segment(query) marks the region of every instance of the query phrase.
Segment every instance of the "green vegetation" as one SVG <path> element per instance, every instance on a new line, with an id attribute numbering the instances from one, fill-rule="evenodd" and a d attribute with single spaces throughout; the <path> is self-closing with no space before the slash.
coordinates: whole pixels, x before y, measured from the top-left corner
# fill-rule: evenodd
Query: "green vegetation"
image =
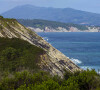
<path id="1" fill-rule="evenodd" d="M 22 26 L 25 30 L 26 31 L 31 35 L 33 35 L 33 33 L 35 37 L 35 34 L 35 33 L 28 29 L 24 26 L 18 23 L 17 20 L 14 19 L 4 18 L 1 16 L 0 17 L 0 30 L 1 34 L 5 37 L 11 36 L 11 34 L 10 33 L 16 34 L 15 35 L 19 38 L 21 38 L 21 34 L 20 36 L 16 30 L 18 30 L 22 32 L 24 32 L 22 28 Z M 9 30 L 11 32 L 8 32 L 8 33 L 4 30 Z"/>
<path id="2" fill-rule="evenodd" d="M 13 39 L 4 38 L 0 38 L 0 90 L 100 90 L 100 75 L 95 72 L 95 70 L 91 70 L 83 71 L 79 72 L 71 73 L 67 71 L 65 72 L 64 77 L 62 80 L 59 76 L 52 76 L 47 72 L 41 71 L 38 65 L 37 65 L 40 61 L 39 55 L 46 53 L 42 49 L 30 44 L 27 42 L 23 40 L 13 38 Z"/>
<path id="3" fill-rule="evenodd" d="M 11 18 L 13 19 L 9 18 L 3 18 L 3 16 L 0 16 L 0 22 L 2 22 L 7 23 L 5 22 L 13 23 L 17 20 L 15 19 Z"/>
<path id="4" fill-rule="evenodd" d="M 51 21 L 43 20 L 33 19 L 35 20 L 25 19 L 27 20 L 23 19 L 18 19 L 18 22 L 28 27 L 32 27 L 36 28 L 45 29 L 45 27 L 54 28 L 55 29 L 59 27 L 65 28 L 65 29 L 69 30 L 70 27 L 75 27 L 79 29 L 80 30 L 88 30 L 87 26 L 75 24 L 67 23 L 69 24 L 59 22 Z"/>
<path id="5" fill-rule="evenodd" d="M 48 73 L 50 72 L 45 72 L 40 69 L 39 64 L 41 60 L 40 55 L 42 55 L 46 53 L 44 50 L 31 44 L 26 41 L 16 38 L 8 39 L 10 38 L 0 38 L 0 90 L 100 90 L 100 75 L 95 72 L 95 70 L 90 70 L 78 72 L 72 73 L 65 71 L 64 77 L 63 79 L 58 76 L 52 76 Z M 55 28 L 61 25 L 61 27 L 70 27 L 60 23 L 40 20 L 42 22 L 38 22 L 38 20 L 37 20 L 33 22 L 37 24 L 31 24 L 37 27 L 43 28 L 47 26 L 49 26 Z M 17 28 L 17 24 L 16 20 L 12 19 L 4 19 L 1 15 L 0 17 L 0 23 L 2 24 L 0 27 L 1 32 L 3 33 L 2 30 L 5 27 L 11 31 L 12 29 L 12 33 L 14 30 L 8 25 L 15 25 Z M 33 34 L 30 30 L 29 32 L 31 34 Z M 34 34 L 34 38 L 35 38 L 35 32 Z M 3 25 L 4 27 L 1 26 Z"/>
<path id="6" fill-rule="evenodd" d="M 0 82 L 0 90 L 100 90 L 100 75 L 98 75 L 94 70 L 90 71 L 89 70 L 81 72 L 80 72 L 77 74 L 75 73 L 70 76 L 66 77 L 66 74 L 64 79 L 59 78 L 61 77 L 55 76 L 53 77 L 48 74 L 48 73 L 41 71 L 37 73 L 30 73 L 29 71 L 17 72 L 11 75 L 7 75 L 3 78 L 2 79 Z M 67 73 L 68 75 L 68 72 Z"/>
<path id="7" fill-rule="evenodd" d="M 4 18 L 2 17 L 4 16 L 0 16 L 0 19 Z"/>
<path id="8" fill-rule="evenodd" d="M 37 69 L 38 65 L 37 67 L 37 62 L 38 64 L 40 60 L 39 55 L 43 54 L 44 53 L 45 53 L 42 49 L 30 44 L 26 41 L 25 41 L 18 39 L 13 38 L 13 39 L 4 38 L 0 38 L 0 71 L 2 72 L 6 72 L 4 71 L 9 72 L 13 72 L 20 71 L 25 69 L 34 70 L 32 69 Z"/>
<path id="9" fill-rule="evenodd" d="M 11 29 L 9 25 L 13 25 L 13 26 L 17 25 L 17 23 L 16 19 L 2 18 L 4 17 L 0 16 L 0 21 L 1 25 L 0 26 L 0 30 L 3 30 L 1 29 L 6 28 Z"/>

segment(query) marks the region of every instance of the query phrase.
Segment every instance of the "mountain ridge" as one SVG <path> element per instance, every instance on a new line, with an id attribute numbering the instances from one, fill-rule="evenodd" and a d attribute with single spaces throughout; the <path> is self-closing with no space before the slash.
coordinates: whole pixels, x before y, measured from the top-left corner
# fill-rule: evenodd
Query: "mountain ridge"
<path id="1" fill-rule="evenodd" d="M 99 17 L 100 19 L 100 14 L 93 13 L 79 10 L 77 10 L 70 8 L 54 8 L 48 7 L 50 8 L 46 7 L 38 7 L 30 5 L 22 5 L 24 6 L 19 6 L 12 9 L 6 12 L 1 14 L 3 16 L 7 18 L 11 18 L 22 19 L 42 19 L 46 20 L 57 21 L 67 23 L 83 24 L 88 25 L 100 25 L 100 21 Z"/>

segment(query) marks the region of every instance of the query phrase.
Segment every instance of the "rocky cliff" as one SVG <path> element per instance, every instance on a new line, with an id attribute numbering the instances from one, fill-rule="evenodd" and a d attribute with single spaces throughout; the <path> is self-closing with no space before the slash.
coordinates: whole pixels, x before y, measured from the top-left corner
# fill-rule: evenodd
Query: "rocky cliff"
<path id="1" fill-rule="evenodd" d="M 100 32 L 100 26 L 96 26 L 82 25 L 78 24 L 66 23 L 51 21 L 44 20 L 34 19 L 30 20 L 32 19 L 29 20 L 25 19 L 18 19 L 18 22 L 27 27 L 31 29 L 36 32 Z"/>
<path id="2" fill-rule="evenodd" d="M 12 38 L 19 38 L 25 40 L 34 45 L 38 47 L 40 47 L 44 49 L 46 53 L 46 54 L 40 56 L 41 60 L 41 63 L 39 63 L 39 67 L 40 66 L 42 70 L 48 71 L 53 75 L 58 75 L 62 77 L 63 77 L 64 69 L 69 71 L 72 72 L 79 70 L 81 70 L 78 66 L 73 63 L 72 61 L 59 51 L 52 46 L 42 38 L 39 36 L 34 32 L 20 24 L 15 20 L 13 19 L 6 19 L 2 17 L 0 17 L 0 37 L 4 37 L 7 38 L 5 37 Z"/>
<path id="3" fill-rule="evenodd" d="M 32 31 L 39 32 L 100 32 L 100 27 L 86 27 L 89 28 L 85 30 L 81 30 L 75 27 L 72 27 L 72 26 L 68 29 L 61 27 L 54 28 L 50 27 L 45 27 L 45 29 L 36 28 L 32 27 L 26 27 L 28 28 L 32 30 Z"/>

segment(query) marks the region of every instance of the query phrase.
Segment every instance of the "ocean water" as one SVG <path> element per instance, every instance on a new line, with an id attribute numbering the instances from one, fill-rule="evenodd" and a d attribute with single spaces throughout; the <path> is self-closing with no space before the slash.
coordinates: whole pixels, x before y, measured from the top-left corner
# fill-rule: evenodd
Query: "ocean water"
<path id="1" fill-rule="evenodd" d="M 85 69 L 89 68 L 90 69 L 95 69 L 97 71 L 99 68 L 100 70 L 100 33 L 96 33 L 82 32 L 63 32 L 57 33 L 51 32 L 53 33 L 48 32 L 50 33 L 39 33 L 37 34 L 41 36 L 52 45 L 63 53 L 68 57 L 75 63 L 82 68 Z"/>

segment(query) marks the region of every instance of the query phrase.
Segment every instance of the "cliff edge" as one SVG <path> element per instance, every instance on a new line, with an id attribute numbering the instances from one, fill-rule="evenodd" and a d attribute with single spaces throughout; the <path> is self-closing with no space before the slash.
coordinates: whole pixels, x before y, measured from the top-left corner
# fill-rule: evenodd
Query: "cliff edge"
<path id="1" fill-rule="evenodd" d="M 72 72 L 79 70 L 80 71 L 81 69 L 76 65 L 67 57 L 59 51 L 56 49 L 42 38 L 36 34 L 36 33 L 25 27 L 19 23 L 14 19 L 6 19 L 1 16 L 0 17 L 0 37 L 15 38 L 19 38 L 27 41 L 32 44 L 45 50 L 46 54 L 42 55 L 40 55 L 41 61 L 38 65 L 40 66 L 42 70 L 48 71 L 53 75 L 57 75 L 63 77 L 64 69 L 69 71 Z"/>

